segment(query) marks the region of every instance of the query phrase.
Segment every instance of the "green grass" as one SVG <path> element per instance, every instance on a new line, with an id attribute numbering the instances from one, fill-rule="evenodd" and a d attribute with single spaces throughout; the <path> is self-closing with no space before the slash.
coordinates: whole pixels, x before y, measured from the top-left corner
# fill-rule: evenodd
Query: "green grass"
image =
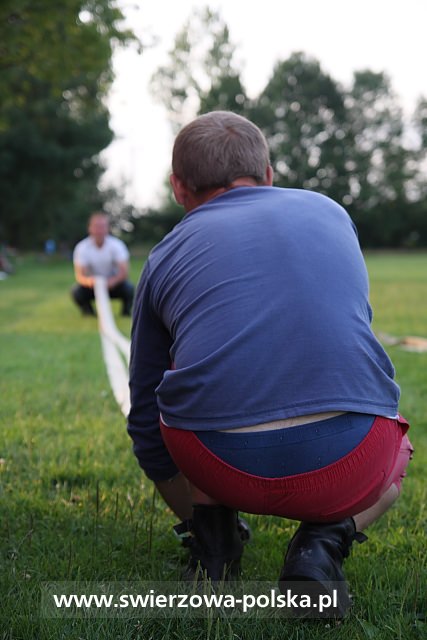
<path id="1" fill-rule="evenodd" d="M 142 581 L 175 580 L 186 556 L 171 534 L 174 517 L 141 474 L 132 453 L 123 418 L 111 394 L 103 363 L 96 320 L 81 317 L 68 298 L 73 278 L 70 264 L 60 260 L 42 261 L 32 257 L 19 260 L 15 274 L 0 284 L 0 640 L 95 639 L 210 639 L 251 640 L 268 639 L 313 640 L 323 638 L 389 640 L 427 638 L 426 604 L 427 596 L 426 556 L 425 469 L 427 461 L 427 354 L 416 354 L 389 347 L 402 391 L 401 411 L 412 423 L 411 437 L 416 449 L 402 498 L 369 532 L 369 542 L 355 549 L 345 565 L 355 602 L 349 616 L 339 624 L 322 621 L 269 621 L 264 619 L 192 620 L 185 617 L 173 620 L 57 620 L 40 618 L 40 586 L 47 581 Z M 401 335 L 427 335 L 427 254 L 372 253 L 368 257 L 375 330 Z M 245 551 L 243 570 L 251 580 L 276 581 L 286 545 L 296 523 L 271 517 L 248 516 L 255 538 Z M 129 335 L 130 321 L 117 317 L 119 329 Z M 137 279 L 143 259 L 133 259 L 133 280 Z"/>

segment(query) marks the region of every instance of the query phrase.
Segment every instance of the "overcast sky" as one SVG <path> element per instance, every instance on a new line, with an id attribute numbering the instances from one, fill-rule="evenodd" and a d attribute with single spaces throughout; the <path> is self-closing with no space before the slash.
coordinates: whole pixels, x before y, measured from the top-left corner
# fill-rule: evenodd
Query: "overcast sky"
<path id="1" fill-rule="evenodd" d="M 275 61 L 287 59 L 293 51 L 303 51 L 318 59 L 323 69 L 335 79 L 345 84 L 350 82 L 354 70 L 367 68 L 388 73 L 406 111 L 410 113 L 421 93 L 427 97 L 427 0 L 360 0 L 351 4 L 343 0 L 264 0 L 260 2 L 236 0 L 210 0 L 206 2 L 191 0 L 119 0 L 129 24 L 144 42 L 158 41 L 156 45 L 145 49 L 139 57 L 134 49 L 119 50 L 114 57 L 115 80 L 109 101 L 111 124 L 117 139 L 102 155 L 108 168 L 103 184 L 126 185 L 127 200 L 140 207 L 146 207 L 159 201 L 165 176 L 169 170 L 173 140 L 165 108 L 155 101 L 148 88 L 150 77 L 159 66 L 167 61 L 167 52 L 173 47 L 174 37 L 194 11 L 194 7 L 207 6 L 219 9 L 230 30 L 230 39 L 236 46 L 237 57 L 242 63 L 242 78 L 249 95 L 253 97 L 263 89 L 271 74 Z"/>

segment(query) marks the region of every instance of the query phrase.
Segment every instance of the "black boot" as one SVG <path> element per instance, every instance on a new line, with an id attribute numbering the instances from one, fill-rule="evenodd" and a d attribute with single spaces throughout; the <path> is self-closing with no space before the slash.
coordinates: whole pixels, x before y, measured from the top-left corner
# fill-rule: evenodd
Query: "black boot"
<path id="1" fill-rule="evenodd" d="M 237 579 L 240 574 L 240 561 L 243 550 L 243 544 L 238 525 L 237 511 L 221 505 L 193 505 L 193 520 L 182 523 L 175 528 L 176 533 L 182 538 L 184 546 L 188 547 L 190 552 L 190 562 L 183 576 L 184 580 L 192 580 L 197 576 L 201 578 L 205 576 L 213 581 Z M 185 535 L 186 531 L 190 535 Z"/>
<path id="2" fill-rule="evenodd" d="M 310 591 L 330 595 L 333 588 L 337 590 L 338 605 L 335 613 L 342 617 L 350 605 L 350 599 L 342 568 L 343 561 L 348 556 L 353 541 L 363 542 L 367 539 L 365 535 L 356 531 L 353 519 L 349 517 L 338 523 L 313 523 L 303 522 L 298 529 L 289 543 L 282 571 L 279 580 L 279 585 L 282 593 L 288 588 L 290 582 L 311 582 Z M 302 594 L 305 586 L 300 585 Z"/>
<path id="3" fill-rule="evenodd" d="M 80 306 L 81 312 L 83 316 L 91 316 L 96 317 L 96 313 L 91 303 L 90 302 L 86 302 Z"/>

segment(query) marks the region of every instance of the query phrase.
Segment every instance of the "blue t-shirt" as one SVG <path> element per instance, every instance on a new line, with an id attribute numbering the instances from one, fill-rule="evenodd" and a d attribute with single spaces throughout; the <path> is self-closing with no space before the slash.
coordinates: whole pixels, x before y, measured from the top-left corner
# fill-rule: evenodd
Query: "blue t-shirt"
<path id="1" fill-rule="evenodd" d="M 397 413 L 399 394 L 390 360 L 372 332 L 367 272 L 353 223 L 343 208 L 325 196 L 308 191 L 270 187 L 238 187 L 222 194 L 190 212 L 151 252 L 142 275 L 135 300 L 130 372 L 131 408 L 128 427 L 135 444 L 134 448 L 142 467 L 161 465 L 165 455 L 157 438 L 159 410 L 168 426 L 191 430 L 230 429 L 291 417 L 336 410 L 391 416 Z"/>

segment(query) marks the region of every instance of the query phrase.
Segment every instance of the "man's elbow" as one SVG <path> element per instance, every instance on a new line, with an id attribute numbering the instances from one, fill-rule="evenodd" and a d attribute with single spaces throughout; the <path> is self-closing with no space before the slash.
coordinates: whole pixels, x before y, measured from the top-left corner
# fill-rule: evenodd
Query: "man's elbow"
<path id="1" fill-rule="evenodd" d="M 178 470 L 162 440 L 159 432 L 155 434 L 150 434 L 148 430 L 142 433 L 133 427 L 133 425 L 128 423 L 127 429 L 129 434 L 133 441 L 133 452 L 137 459 L 139 465 L 149 479 L 155 482 L 159 482 L 167 480 L 176 474 Z"/>

